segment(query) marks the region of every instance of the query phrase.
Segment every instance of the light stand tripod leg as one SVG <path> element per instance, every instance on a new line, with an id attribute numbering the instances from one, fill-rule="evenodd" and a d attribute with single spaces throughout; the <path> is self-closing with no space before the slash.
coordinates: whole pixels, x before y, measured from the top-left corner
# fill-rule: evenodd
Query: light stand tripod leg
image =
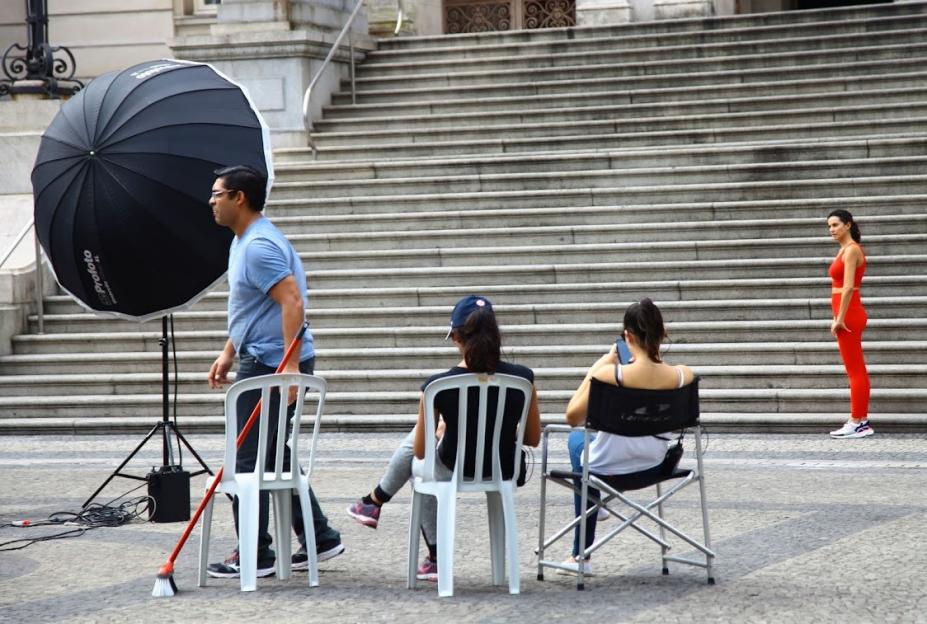
<path id="1" fill-rule="evenodd" d="M 166 470 L 175 468 L 170 436 L 172 432 L 177 438 L 193 455 L 203 469 L 194 473 L 193 476 L 205 473 L 213 474 L 204 461 L 169 418 L 169 395 L 168 346 L 169 342 L 168 333 L 168 317 L 164 316 L 162 320 L 162 337 L 159 342 L 162 349 L 162 419 L 156 423 L 144 438 L 136 447 L 83 504 L 81 508 L 86 508 L 116 476 L 143 481 L 147 481 L 148 477 L 142 477 L 121 473 L 122 469 L 159 430 L 162 435 L 162 469 Z"/>
<path id="2" fill-rule="evenodd" d="M 145 481 L 147 479 L 133 475 L 121 474 L 121 470 L 155 434 L 159 430 L 164 430 L 164 424 L 160 422 L 153 427 L 139 444 L 135 448 L 83 504 L 81 509 L 85 509 L 108 484 L 117 476 Z"/>
<path id="3" fill-rule="evenodd" d="M 176 426 L 171 423 L 167 423 L 181 444 L 186 447 L 200 465 L 203 469 L 192 473 L 191 476 L 195 476 L 206 473 L 210 475 L 214 475 L 213 471 L 208 466 L 183 435 Z"/>

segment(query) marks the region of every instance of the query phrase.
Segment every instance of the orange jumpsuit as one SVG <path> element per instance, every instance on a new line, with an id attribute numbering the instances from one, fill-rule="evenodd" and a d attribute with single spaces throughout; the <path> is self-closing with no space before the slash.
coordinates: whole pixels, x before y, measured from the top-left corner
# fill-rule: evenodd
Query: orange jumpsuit
<path id="1" fill-rule="evenodd" d="M 837 342 L 849 381 L 850 391 L 850 414 L 853 419 L 867 419 L 871 387 L 861 345 L 863 332 L 867 324 L 868 317 L 861 301 L 860 288 L 866 264 L 865 259 L 856 269 L 854 283 L 854 287 L 844 321 L 849 331 L 838 330 L 837 335 Z M 829 267 L 828 273 L 832 280 L 833 288 L 843 288 L 844 266 L 841 252 Z M 834 319 L 839 314 L 841 300 L 841 293 L 832 293 L 832 307 Z"/>

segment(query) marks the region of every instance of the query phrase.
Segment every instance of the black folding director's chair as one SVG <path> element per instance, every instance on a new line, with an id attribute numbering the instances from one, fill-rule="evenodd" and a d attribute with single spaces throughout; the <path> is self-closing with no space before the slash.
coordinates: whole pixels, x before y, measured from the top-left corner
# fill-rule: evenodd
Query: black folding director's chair
<path id="1" fill-rule="evenodd" d="M 565 535 L 571 535 L 575 526 L 580 523 L 580 545 L 585 545 L 586 518 L 602 508 L 622 522 L 587 548 L 581 550 L 576 558 L 577 590 L 584 589 L 584 561 L 604 544 L 629 527 L 634 529 L 659 545 L 661 549 L 663 574 L 669 574 L 669 562 L 705 567 L 709 584 L 715 584 L 712 568 L 715 553 L 711 550 L 703 469 L 698 390 L 698 377 L 690 385 L 670 390 L 645 390 L 613 385 L 592 379 L 584 433 L 583 469 L 581 473 L 558 470 L 548 471 L 549 436 L 553 433 L 569 433 L 575 429 L 566 425 L 548 425 L 543 432 L 538 557 L 538 580 L 543 580 L 544 567 L 573 570 L 564 564 L 544 559 L 545 550 Z M 589 472 L 589 447 L 592 433 L 601 432 L 633 437 L 681 432 L 689 428 L 695 429 L 696 469 L 680 469 L 669 456 L 661 468 L 621 475 L 603 475 Z M 704 542 L 700 543 L 666 521 L 663 511 L 664 502 L 678 492 L 696 481 L 699 486 Z M 546 488 L 548 481 L 561 485 L 580 495 L 585 512 L 552 535 L 549 539 L 545 539 Z M 702 553 L 706 560 L 679 557 L 668 554 L 672 546 L 667 540 L 667 533 L 671 533 Z M 625 493 L 652 487 L 656 487 L 656 498 L 643 504 L 630 499 Z M 590 506 L 588 487 L 600 489 L 600 499 Z M 657 525 L 658 535 L 638 522 L 646 519 Z M 667 480 L 675 482 L 664 492 L 660 485 Z M 619 502 L 630 508 L 615 509 Z"/>

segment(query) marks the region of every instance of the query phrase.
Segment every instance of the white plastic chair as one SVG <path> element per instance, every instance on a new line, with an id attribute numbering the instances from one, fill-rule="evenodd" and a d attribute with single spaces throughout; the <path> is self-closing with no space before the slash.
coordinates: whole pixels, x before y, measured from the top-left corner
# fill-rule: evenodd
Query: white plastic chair
<path id="1" fill-rule="evenodd" d="M 269 490 L 273 502 L 276 555 L 275 571 L 278 578 L 287 580 L 291 575 L 291 499 L 295 491 L 299 498 L 303 518 L 309 567 L 309 586 L 315 587 L 319 585 L 316 548 L 309 493 L 309 481 L 313 466 L 321 417 L 325 402 L 326 382 L 320 377 L 303 374 L 274 374 L 250 378 L 233 384 L 225 396 L 226 444 L 222 480 L 215 491 L 239 497 L 239 546 L 241 591 L 255 591 L 256 586 L 259 490 Z M 258 431 L 258 453 L 254 471 L 249 473 L 235 473 L 238 430 L 236 408 L 241 393 L 261 389 L 261 410 L 256 427 Z M 307 389 L 318 394 L 317 406 L 310 445 L 308 468 L 304 474 L 300 469 L 298 445 L 301 418 Z M 288 436 L 287 400 L 278 401 L 276 418 L 275 459 L 273 471 L 265 471 L 268 437 L 271 432 L 270 408 L 272 392 L 277 392 L 285 399 L 290 386 L 298 387 L 295 413 L 291 422 L 291 432 Z M 206 586 L 213 499 L 204 508 L 200 548 L 198 586 Z M 284 444 L 290 446 L 290 463 L 284 467 Z M 212 479 L 206 483 L 207 490 Z"/>
<path id="2" fill-rule="evenodd" d="M 484 492 L 486 496 L 490 528 L 492 581 L 495 586 L 504 583 L 505 560 L 508 556 L 509 593 L 518 595 L 520 588 L 517 529 L 514 495 L 520 465 L 519 461 L 526 418 L 532 395 L 532 384 L 523 378 L 501 374 L 490 375 L 469 373 L 440 379 L 429 384 L 424 391 L 425 419 L 425 459 L 413 463 L 413 492 L 409 535 L 408 588 L 415 588 L 419 551 L 424 495 L 437 497 L 438 594 L 443 597 L 453 596 L 453 574 L 457 492 Z M 455 467 L 451 481 L 437 481 L 434 475 L 435 462 L 439 461 L 434 444 L 436 425 L 434 402 L 438 392 L 457 389 L 459 398 L 458 444 Z M 508 481 L 503 479 L 499 455 L 500 437 L 506 400 L 512 400 L 509 391 L 522 392 L 524 399 L 515 439 L 510 441 L 514 446 L 514 473 Z M 468 391 L 471 387 L 479 389 L 478 427 L 475 441 L 467 440 Z M 487 449 L 488 398 L 489 388 L 498 388 L 498 398 L 490 441 Z M 475 445 L 474 475 L 469 477 L 464 474 L 465 451 L 468 445 Z M 483 477 L 484 456 L 487 451 L 491 454 L 492 469 L 490 478 Z"/>

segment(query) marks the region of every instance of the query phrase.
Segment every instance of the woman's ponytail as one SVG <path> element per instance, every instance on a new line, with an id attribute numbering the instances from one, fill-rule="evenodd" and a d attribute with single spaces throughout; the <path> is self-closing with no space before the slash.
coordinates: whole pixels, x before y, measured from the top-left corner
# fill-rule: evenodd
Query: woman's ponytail
<path id="1" fill-rule="evenodd" d="M 455 329 L 458 339 L 462 346 L 463 356 L 468 369 L 473 372 L 481 372 L 494 373 L 501 358 L 501 336 L 494 313 L 491 308 L 478 308 L 469 314 L 464 325 Z"/>
<path id="2" fill-rule="evenodd" d="M 626 310 L 623 321 L 624 329 L 632 334 L 647 353 L 649 359 L 655 362 L 661 362 L 660 347 L 666 335 L 662 315 L 658 307 L 647 297 L 638 302 L 633 304 Z"/>

